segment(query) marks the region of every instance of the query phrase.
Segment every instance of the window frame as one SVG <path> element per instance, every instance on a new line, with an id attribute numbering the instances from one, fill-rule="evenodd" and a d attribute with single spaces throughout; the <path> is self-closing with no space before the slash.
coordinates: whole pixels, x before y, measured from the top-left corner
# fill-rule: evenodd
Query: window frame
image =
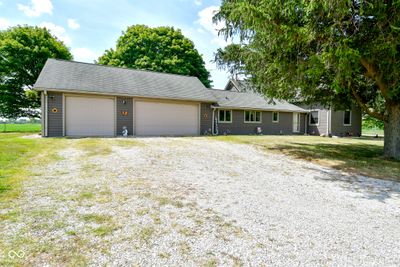
<path id="1" fill-rule="evenodd" d="M 218 123 L 232 123 L 233 119 L 233 111 L 229 109 L 219 109 L 218 112 Z M 231 116 L 230 117 L 230 121 L 226 121 L 225 119 L 226 117 L 226 113 L 227 111 L 230 112 Z M 223 111 L 224 113 L 224 118 L 225 116 L 224 120 L 221 120 L 220 115 L 221 113 L 219 112 Z"/>
<path id="2" fill-rule="evenodd" d="M 262 122 L 262 111 L 252 110 L 244 110 L 244 123 L 259 124 L 263 123 Z M 254 117 L 257 118 L 256 114 L 258 113 L 261 115 L 259 116 L 260 120 L 258 121 L 246 121 L 246 112 L 254 112 Z"/>
<path id="3" fill-rule="evenodd" d="M 320 118 L 320 110 L 311 110 L 309 116 L 308 122 L 309 126 L 319 126 Z M 316 123 L 311 123 L 311 116 L 312 118 L 311 113 L 313 112 L 317 112 L 318 116 L 318 123 L 314 124 Z"/>
<path id="4" fill-rule="evenodd" d="M 351 126 L 352 124 L 352 111 L 350 110 L 346 110 L 344 111 L 343 112 L 343 126 Z M 345 116 L 346 112 L 349 112 L 349 124 L 346 124 L 345 121 Z"/>
<path id="5" fill-rule="evenodd" d="M 276 111 L 273 111 L 272 114 L 272 122 L 275 123 L 279 123 L 280 115 L 280 113 Z M 277 120 L 274 120 L 274 113 L 278 114 L 277 115 Z"/>

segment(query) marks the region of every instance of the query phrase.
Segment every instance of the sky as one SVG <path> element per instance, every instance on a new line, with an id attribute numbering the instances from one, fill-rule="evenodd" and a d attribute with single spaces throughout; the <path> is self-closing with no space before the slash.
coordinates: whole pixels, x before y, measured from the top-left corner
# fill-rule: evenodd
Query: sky
<path id="1" fill-rule="evenodd" d="M 69 47 L 76 61 L 93 63 L 106 49 L 115 48 L 117 39 L 128 26 L 136 24 L 144 24 L 152 27 L 163 26 L 171 26 L 181 29 L 184 35 L 193 41 L 197 50 L 202 54 L 207 68 L 210 72 L 214 88 L 223 88 L 229 79 L 229 75 L 225 71 L 217 70 L 216 65 L 210 62 L 218 48 L 226 46 L 230 41 L 226 42 L 222 36 L 218 36 L 218 30 L 221 26 L 212 23 L 212 16 L 219 8 L 220 0 L 0 0 L 0 31 L 16 25 L 36 25 L 46 27 Z"/>

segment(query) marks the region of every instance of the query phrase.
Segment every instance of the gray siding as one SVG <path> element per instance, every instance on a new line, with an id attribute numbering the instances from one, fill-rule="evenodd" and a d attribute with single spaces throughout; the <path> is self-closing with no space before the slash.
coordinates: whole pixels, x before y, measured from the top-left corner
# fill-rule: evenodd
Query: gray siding
<path id="1" fill-rule="evenodd" d="M 327 130 L 328 124 L 328 120 L 327 116 L 328 114 L 328 110 L 326 109 L 314 109 L 319 111 L 319 121 L 318 125 L 310 125 L 309 122 L 309 117 L 310 115 L 307 116 L 308 133 L 312 135 L 317 135 L 326 134 L 328 129 Z"/>
<path id="2" fill-rule="evenodd" d="M 117 135 L 122 135 L 122 131 L 124 126 L 126 126 L 128 130 L 128 135 L 133 135 L 133 99 L 131 98 L 117 97 L 117 124 L 117 130 L 116 128 Z M 121 113 L 125 112 L 125 111 L 129 113 L 125 116 Z M 124 103 L 125 100 L 125 105 Z"/>
<path id="3" fill-rule="evenodd" d="M 268 111 L 262 112 L 262 119 L 261 123 L 244 123 L 244 110 L 233 110 L 233 116 L 232 123 L 218 123 L 218 130 L 220 135 L 225 134 L 234 134 L 232 135 L 241 134 L 245 135 L 250 134 L 256 134 L 256 128 L 261 127 L 263 134 L 268 135 L 276 135 L 281 134 L 285 135 L 298 134 L 304 134 L 304 114 L 301 114 L 300 119 L 300 133 L 293 133 L 293 113 L 289 112 L 279 112 L 279 122 L 276 123 L 272 122 L 272 112 Z"/>
<path id="4" fill-rule="evenodd" d="M 63 136 L 63 95 L 62 93 L 58 93 L 48 92 L 48 105 L 47 109 L 48 119 L 48 132 L 47 136 L 50 137 L 58 137 Z M 53 112 L 53 108 L 57 108 L 57 112 Z"/>
<path id="5" fill-rule="evenodd" d="M 360 109 L 356 107 L 354 107 L 351 111 L 351 124 L 350 126 L 346 126 L 343 124 L 344 120 L 344 111 L 331 111 L 331 131 L 332 135 L 341 136 L 346 136 L 350 135 L 355 136 L 361 135 L 362 121 L 362 113 Z"/>
<path id="6" fill-rule="evenodd" d="M 301 115 L 300 113 L 300 134 L 304 134 L 305 132 L 305 126 L 307 117 L 306 114 L 302 113 Z"/>
<path id="7" fill-rule="evenodd" d="M 211 104 L 207 103 L 202 103 L 200 109 L 200 135 L 204 135 L 205 133 L 210 132 L 211 134 L 212 122 L 212 113 Z"/>

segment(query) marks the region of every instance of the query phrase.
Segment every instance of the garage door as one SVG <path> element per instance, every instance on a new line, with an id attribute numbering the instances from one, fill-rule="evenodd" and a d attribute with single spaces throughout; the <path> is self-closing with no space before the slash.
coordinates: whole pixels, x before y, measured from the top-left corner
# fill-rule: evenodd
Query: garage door
<path id="1" fill-rule="evenodd" d="M 188 135 L 199 135 L 199 113 L 197 104 L 179 104 L 173 103 L 151 102 L 144 102 L 138 101 L 135 103 L 136 117 L 135 115 L 136 120 L 135 124 L 136 130 L 136 135 L 147 136 L 170 136 L 175 135 L 179 136 Z"/>
<path id="2" fill-rule="evenodd" d="M 114 122 L 115 118 L 114 103 L 114 99 L 108 98 L 77 97 L 76 97 L 66 97 L 65 102 L 65 132 L 67 136 L 114 136 Z"/>

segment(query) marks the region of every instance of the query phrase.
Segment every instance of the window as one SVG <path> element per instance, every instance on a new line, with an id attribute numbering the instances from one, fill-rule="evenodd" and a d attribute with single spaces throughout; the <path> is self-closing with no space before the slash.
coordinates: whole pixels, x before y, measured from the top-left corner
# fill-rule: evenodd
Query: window
<path id="1" fill-rule="evenodd" d="M 219 110 L 219 113 L 218 122 L 225 123 L 231 123 L 232 121 L 232 111 L 230 110 Z"/>
<path id="2" fill-rule="evenodd" d="M 309 117 L 309 125 L 318 125 L 319 123 L 319 112 L 317 111 L 311 111 Z"/>
<path id="3" fill-rule="evenodd" d="M 349 110 L 347 110 L 345 111 L 344 112 L 343 125 L 346 126 L 351 126 L 351 111 Z"/>
<path id="4" fill-rule="evenodd" d="M 279 112 L 273 112 L 272 115 L 272 122 L 276 123 L 279 122 Z"/>
<path id="5" fill-rule="evenodd" d="M 244 122 L 247 123 L 260 123 L 261 121 L 261 112 L 257 111 L 245 111 L 245 118 Z"/>

